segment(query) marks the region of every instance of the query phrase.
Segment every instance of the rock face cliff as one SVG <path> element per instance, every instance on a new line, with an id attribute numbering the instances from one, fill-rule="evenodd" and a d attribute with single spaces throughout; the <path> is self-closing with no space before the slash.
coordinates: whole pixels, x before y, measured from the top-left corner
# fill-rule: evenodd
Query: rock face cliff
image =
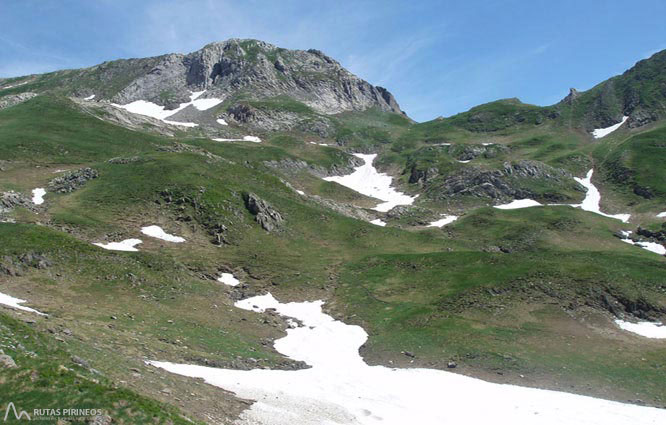
<path id="1" fill-rule="evenodd" d="M 333 114 L 349 111 L 359 111 L 375 107 L 384 111 L 401 113 L 400 107 L 390 92 L 381 87 L 376 87 L 349 72 L 337 62 L 318 50 L 291 50 L 280 48 L 266 42 L 251 40 L 230 39 L 226 41 L 213 43 L 189 54 L 170 54 L 155 58 L 145 59 L 153 65 L 110 98 L 113 102 L 124 104 L 139 100 L 146 100 L 173 109 L 180 103 L 187 102 L 192 91 L 207 90 L 203 98 L 213 97 L 225 100 L 240 96 L 256 100 L 281 96 L 287 96 L 306 105 L 321 114 Z"/>

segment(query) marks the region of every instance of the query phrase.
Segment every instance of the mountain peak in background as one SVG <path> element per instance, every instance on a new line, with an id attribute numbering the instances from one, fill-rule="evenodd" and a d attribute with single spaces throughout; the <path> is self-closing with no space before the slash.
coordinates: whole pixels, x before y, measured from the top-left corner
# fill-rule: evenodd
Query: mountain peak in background
<path id="1" fill-rule="evenodd" d="M 213 97 L 221 99 L 244 98 L 255 100 L 284 96 L 288 96 L 323 114 L 335 114 L 347 111 L 360 111 L 375 107 L 384 111 L 401 113 L 400 107 L 392 95 L 386 89 L 372 85 L 346 70 L 336 61 L 318 50 L 288 50 L 259 40 L 235 39 L 211 43 L 196 51 L 188 54 L 173 53 L 155 57 L 112 61 L 89 68 L 64 72 L 60 77 L 75 89 L 76 94 L 97 92 L 97 99 L 108 99 L 115 103 L 124 104 L 139 100 L 149 101 L 172 109 L 189 100 L 191 92 L 206 90 L 206 97 Z M 110 81 L 114 82 L 111 87 L 103 85 Z M 101 97 L 96 87 L 102 88 Z"/>

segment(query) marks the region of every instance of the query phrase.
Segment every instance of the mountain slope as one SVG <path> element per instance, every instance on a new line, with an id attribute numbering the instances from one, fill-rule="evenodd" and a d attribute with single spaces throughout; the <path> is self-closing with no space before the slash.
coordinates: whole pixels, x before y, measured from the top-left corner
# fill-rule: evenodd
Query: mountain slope
<path id="1" fill-rule="evenodd" d="M 563 118 L 589 131 L 595 128 L 604 128 L 619 122 L 623 116 L 628 116 L 628 126 L 634 129 L 666 117 L 666 58 L 666 51 L 661 51 L 646 59 L 640 61 L 621 75 L 613 77 L 584 92 L 578 92 L 572 88 L 570 95 L 557 105 L 563 113 Z"/>
<path id="2" fill-rule="evenodd" d="M 460 114 L 423 123 L 411 122 L 386 92 L 356 78 L 318 51 L 289 51 L 253 40 L 228 40 L 189 54 L 110 62 L 91 68 L 0 81 L 0 292 L 22 298 L 49 318 L 2 307 L 5 313 L 28 323 L 35 333 L 1 315 L 0 326 L 67 349 L 43 351 L 52 358 L 39 369 L 50 375 L 60 362 L 72 370 L 66 356 L 81 357 L 106 377 L 96 386 L 81 384 L 82 394 L 61 393 L 75 401 L 89 393 L 130 396 L 129 414 L 120 400 L 109 407 L 118 423 L 136 409 L 142 418 L 159 409 L 156 421 L 182 422 L 181 414 L 150 399 L 176 406 L 189 417 L 210 423 L 232 422 L 252 403 L 217 388 L 146 365 L 149 359 L 233 369 L 300 369 L 304 363 L 282 356 L 272 345 L 295 324 L 269 310 L 260 314 L 233 307 L 236 300 L 270 292 L 282 302 L 321 299 L 334 318 L 362 326 L 370 335 L 361 352 L 368 362 L 389 366 L 447 369 L 492 381 L 567 391 L 626 402 L 662 406 L 666 396 L 666 350 L 662 340 L 647 339 L 621 330 L 614 321 L 666 321 L 666 259 L 626 242 L 628 230 L 638 240 L 661 243 L 664 190 L 659 167 L 664 136 L 660 114 L 652 125 L 625 127 L 596 140 L 585 125 L 607 125 L 596 118 L 571 120 L 569 105 L 538 107 L 510 98 L 478 106 Z M 394 186 L 416 199 L 384 213 L 373 209 L 380 201 L 322 178 L 349 174 L 364 162 L 352 154 L 377 153 L 374 164 Z M 11 394 L 19 381 L 22 408 L 39 407 L 32 390 L 55 393 L 59 380 L 25 380 L 40 360 L 11 347 L 19 368 L 0 383 L 3 394 Z M 144 100 L 172 109 L 202 90 L 201 99 L 221 100 L 204 111 L 190 105 L 167 119 L 199 124 L 186 127 L 139 115 L 112 104 Z M 629 224 L 565 204 L 580 204 L 589 192 L 576 181 L 592 168 L 604 213 L 632 213 Z M 491 206 L 526 197 L 541 201 L 542 207 L 503 211 Z M 185 240 L 177 243 L 149 236 L 141 228 L 156 225 Z M 109 251 L 99 245 L 140 238 L 133 252 Z M 644 74 L 640 87 L 659 86 L 661 75 Z M 453 213 L 459 218 L 441 228 L 428 226 Z M 35 188 L 45 188 L 44 203 L 32 202 Z M 239 285 L 230 286 L 220 279 L 222 273 L 235 275 Z M 657 112 L 657 102 L 640 101 L 637 106 Z M 8 343 L 15 347 L 21 339 L 12 334 Z"/>

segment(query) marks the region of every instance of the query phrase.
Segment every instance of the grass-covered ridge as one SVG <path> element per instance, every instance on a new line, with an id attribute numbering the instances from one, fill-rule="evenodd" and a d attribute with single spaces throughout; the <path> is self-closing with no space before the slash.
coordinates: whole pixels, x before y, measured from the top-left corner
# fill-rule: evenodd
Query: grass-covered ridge
<path id="1" fill-rule="evenodd" d="M 33 330 L 27 325 L 4 314 L 0 314 L 0 347 L 5 355 L 9 355 L 16 364 L 16 368 L 4 368 L 0 394 L 4 402 L 1 407 L 4 412 L 8 402 L 12 401 L 18 410 L 26 410 L 31 416 L 34 409 L 100 409 L 117 423 L 192 424 L 191 419 L 185 417 L 175 408 L 148 398 L 126 388 L 118 388 L 108 379 L 63 349 L 62 344 Z M 44 423 L 56 423 L 57 418 Z"/>

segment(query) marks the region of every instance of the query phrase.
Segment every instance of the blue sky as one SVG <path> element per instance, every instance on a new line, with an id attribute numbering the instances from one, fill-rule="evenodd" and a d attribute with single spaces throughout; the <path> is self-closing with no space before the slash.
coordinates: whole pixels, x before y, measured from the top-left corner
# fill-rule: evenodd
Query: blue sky
<path id="1" fill-rule="evenodd" d="M 517 97 L 525 102 L 543 105 L 555 103 L 567 94 L 569 86 L 584 90 L 630 67 L 637 61 L 666 48 L 666 2 L 661 0 L 605 1 L 578 0 L 412 1 L 331 1 L 131 0 L 0 0 L 0 77 L 14 76 L 88 66 L 110 59 L 149 56 L 172 52 L 191 52 L 208 43 L 233 37 L 261 39 L 286 48 L 320 49 L 369 82 L 389 88 L 408 115 L 419 121 L 455 114 L 478 104 L 501 98 Z"/>

